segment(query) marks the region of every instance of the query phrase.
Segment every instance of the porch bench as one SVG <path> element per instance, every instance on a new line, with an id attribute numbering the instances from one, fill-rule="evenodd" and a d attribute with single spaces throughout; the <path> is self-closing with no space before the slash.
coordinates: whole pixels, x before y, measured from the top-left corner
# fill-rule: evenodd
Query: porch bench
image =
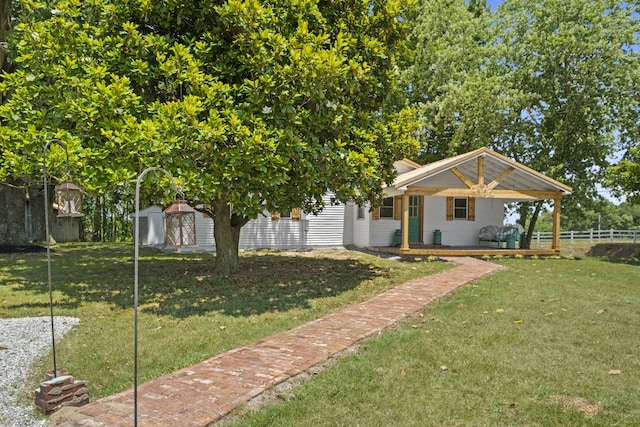
<path id="1" fill-rule="evenodd" d="M 479 245 L 482 241 L 495 242 L 498 244 L 498 247 L 501 247 L 503 242 L 507 242 L 507 238 L 513 235 L 516 242 L 520 242 L 520 229 L 516 226 L 486 226 L 482 227 L 478 235 Z"/>

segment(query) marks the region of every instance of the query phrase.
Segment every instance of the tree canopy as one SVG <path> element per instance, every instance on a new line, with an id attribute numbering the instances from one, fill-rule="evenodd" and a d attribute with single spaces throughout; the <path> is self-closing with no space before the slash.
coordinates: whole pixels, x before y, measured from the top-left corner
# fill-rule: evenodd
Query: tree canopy
<path id="1" fill-rule="evenodd" d="M 410 2 L 399 0 L 343 0 L 325 3 L 314 0 L 266 1 L 248 0 L 206 1 L 95 0 L 55 2 L 24 2 L 20 22 L 10 34 L 10 52 L 19 68 L 0 81 L 0 93 L 9 97 L 0 108 L 0 144 L 3 154 L 0 164 L 0 181 L 11 175 L 38 177 L 42 143 L 53 136 L 66 142 L 80 181 L 89 192 L 129 185 L 146 166 L 162 166 L 183 182 L 185 194 L 214 218 L 218 266 L 228 273 L 237 267 L 237 243 L 241 226 L 264 211 L 301 207 L 311 213 L 322 209 L 323 195 L 331 191 L 337 201 L 379 201 L 382 196 L 382 185 L 393 180 L 393 162 L 415 149 L 411 111 L 403 108 L 402 92 L 396 82 L 406 59 L 405 50 Z"/>
<path id="2" fill-rule="evenodd" d="M 564 198 L 565 212 L 570 215 L 581 215 L 591 202 L 598 199 L 595 183 L 601 183 L 615 153 L 637 145 L 639 102 L 638 94 L 640 58 L 637 48 L 640 29 L 638 3 L 609 0 L 506 0 L 493 12 L 474 3 L 473 8 L 463 0 L 424 2 L 418 23 L 412 35 L 417 47 L 416 61 L 405 75 L 414 97 L 421 105 L 423 128 L 428 146 L 421 151 L 429 160 L 435 156 L 452 155 L 485 145 L 574 188 L 572 197 Z M 530 205 L 521 206 L 521 223 L 525 225 Z"/>
<path id="3" fill-rule="evenodd" d="M 587 210 L 581 218 L 562 217 L 561 222 L 563 229 L 576 231 L 599 230 L 640 230 L 640 206 L 627 201 L 617 205 L 610 201 L 606 200 L 598 201 L 594 206 L 594 209 Z M 536 225 L 536 231 L 552 231 L 553 223 L 553 211 L 546 211 L 541 214 L 540 219 Z"/>

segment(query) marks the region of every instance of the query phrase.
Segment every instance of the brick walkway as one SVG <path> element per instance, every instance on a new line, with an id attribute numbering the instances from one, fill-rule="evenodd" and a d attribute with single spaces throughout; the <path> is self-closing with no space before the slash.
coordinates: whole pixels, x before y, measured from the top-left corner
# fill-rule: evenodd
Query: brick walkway
<path id="1" fill-rule="evenodd" d="M 271 387 L 297 375 L 361 340 L 387 328 L 406 317 L 423 309 L 428 303 L 453 291 L 458 287 L 502 267 L 473 258 L 443 258 L 459 265 L 446 271 L 407 282 L 367 300 L 291 330 L 268 337 L 251 344 L 216 356 L 195 365 L 138 385 L 138 425 L 145 427 L 168 426 L 206 426 L 218 421 L 228 414 L 240 403 L 249 401 Z M 53 426 L 78 427 L 82 426 L 101 427 L 133 426 L 133 388 L 118 394 L 101 399 L 79 408 L 65 407 L 50 418 Z"/>

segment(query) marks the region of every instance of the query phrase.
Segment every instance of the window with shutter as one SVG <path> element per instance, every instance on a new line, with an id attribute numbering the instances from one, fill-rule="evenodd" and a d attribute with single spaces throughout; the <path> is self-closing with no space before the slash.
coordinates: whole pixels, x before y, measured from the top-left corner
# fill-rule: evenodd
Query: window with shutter
<path id="1" fill-rule="evenodd" d="M 454 198 L 452 197 L 447 197 L 446 200 L 446 220 L 448 221 L 452 221 L 454 217 Z"/>
<path id="2" fill-rule="evenodd" d="M 467 219 L 468 217 L 468 199 L 464 198 L 455 198 L 454 201 L 454 219 Z"/>
<path id="3" fill-rule="evenodd" d="M 383 200 L 383 204 L 379 208 L 379 217 L 382 218 L 394 218 L 394 198 L 392 197 L 388 197 Z"/>
<path id="4" fill-rule="evenodd" d="M 394 219 L 397 220 L 401 220 L 402 212 L 402 196 L 395 196 L 394 201 Z"/>
<path id="5" fill-rule="evenodd" d="M 299 208 L 294 208 L 291 212 L 291 217 L 292 221 L 299 221 L 301 217 L 301 209 Z"/>

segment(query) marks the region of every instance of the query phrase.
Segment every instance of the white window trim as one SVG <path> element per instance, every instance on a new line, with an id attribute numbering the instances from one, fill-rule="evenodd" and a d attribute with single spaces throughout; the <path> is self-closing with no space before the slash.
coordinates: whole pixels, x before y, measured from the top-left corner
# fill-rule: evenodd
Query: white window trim
<path id="1" fill-rule="evenodd" d="M 391 200 L 391 204 L 390 206 L 386 205 L 383 204 L 383 205 L 379 207 L 379 219 L 389 219 L 393 220 L 395 218 L 394 214 L 395 204 L 394 197 L 387 197 L 383 200 Z M 385 212 L 385 215 L 383 215 L 383 212 Z M 390 212 L 390 215 L 387 214 Z"/>

